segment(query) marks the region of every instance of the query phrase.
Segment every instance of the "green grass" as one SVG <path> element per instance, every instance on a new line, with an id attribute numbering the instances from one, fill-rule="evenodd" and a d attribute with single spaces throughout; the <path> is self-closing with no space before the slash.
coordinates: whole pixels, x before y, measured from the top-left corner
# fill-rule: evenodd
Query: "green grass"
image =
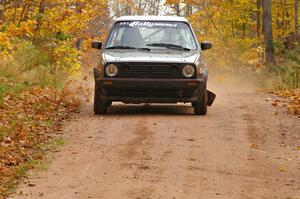
<path id="1" fill-rule="evenodd" d="M 10 134 L 10 132 L 9 134 L 10 130 L 6 128 L 2 127 L 0 127 L 0 139 L 4 138 L 5 137 Z"/>
<path id="2" fill-rule="evenodd" d="M 255 84 L 259 87 L 264 89 L 273 91 L 284 90 L 292 90 L 300 88 L 300 45 L 297 45 L 294 50 L 286 51 L 280 50 L 281 53 L 276 55 L 276 60 L 275 64 L 271 64 L 264 66 L 262 70 L 256 73 L 255 78 Z"/>
<path id="3" fill-rule="evenodd" d="M 60 147 L 64 145 L 64 140 L 60 137 L 55 137 L 57 138 L 53 138 L 49 143 L 43 144 L 39 147 L 44 151 L 53 151 Z"/>
<path id="4" fill-rule="evenodd" d="M 31 159 L 33 160 L 30 160 L 18 167 L 14 175 L 6 184 L 6 189 L 9 191 L 6 193 L 11 194 L 15 193 L 18 182 L 18 180 L 28 176 L 28 175 L 27 171 L 31 169 L 42 171 L 47 169 L 48 168 L 48 164 L 45 161 L 41 160 Z"/>
<path id="5" fill-rule="evenodd" d="M 290 64 L 291 65 L 284 64 L 286 65 L 275 66 L 276 68 L 275 70 L 276 72 L 279 76 L 281 83 L 279 86 L 280 87 L 283 89 L 293 89 L 300 88 L 300 65 Z"/>
<path id="6" fill-rule="evenodd" d="M 284 53 L 281 57 L 281 59 L 278 63 L 271 67 L 271 70 L 278 76 L 279 84 L 276 86 L 280 89 L 295 89 L 300 88 L 300 46 L 297 46 L 295 49 Z"/>

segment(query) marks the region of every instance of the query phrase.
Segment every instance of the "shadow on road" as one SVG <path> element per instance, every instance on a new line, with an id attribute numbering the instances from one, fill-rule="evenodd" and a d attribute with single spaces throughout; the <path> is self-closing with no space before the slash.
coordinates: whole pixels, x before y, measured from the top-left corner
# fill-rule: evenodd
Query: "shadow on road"
<path id="1" fill-rule="evenodd" d="M 137 115 L 135 114 L 144 115 L 190 115 L 194 115 L 193 107 L 190 105 L 166 104 L 162 104 L 158 105 L 154 104 L 133 105 L 121 104 L 115 104 L 108 108 L 108 115 L 122 114 L 123 115 Z"/>

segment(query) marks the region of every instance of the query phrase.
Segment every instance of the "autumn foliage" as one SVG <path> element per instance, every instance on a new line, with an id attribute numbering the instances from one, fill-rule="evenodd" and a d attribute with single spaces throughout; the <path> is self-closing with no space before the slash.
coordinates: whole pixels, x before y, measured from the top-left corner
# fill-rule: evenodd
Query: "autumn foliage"
<path id="1" fill-rule="evenodd" d="M 15 51 L 21 47 L 24 42 L 35 46 L 38 51 L 42 51 L 47 54 L 49 63 L 53 66 L 53 72 L 60 70 L 67 71 L 74 74 L 80 70 L 80 58 L 81 52 L 78 45 L 76 46 L 77 39 L 88 39 L 91 35 L 91 33 L 87 31 L 89 23 L 93 19 L 98 16 L 107 16 L 106 1 L 100 0 L 85 0 L 75 1 L 53 0 L 49 1 L 43 0 L 17 1 L 9 1 L 5 0 L 0 9 L 1 13 L 0 18 L 0 59 L 13 59 Z"/>

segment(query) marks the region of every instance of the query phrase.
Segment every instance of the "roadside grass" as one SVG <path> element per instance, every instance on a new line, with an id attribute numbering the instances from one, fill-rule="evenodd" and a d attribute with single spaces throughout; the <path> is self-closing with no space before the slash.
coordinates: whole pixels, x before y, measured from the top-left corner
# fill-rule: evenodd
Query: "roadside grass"
<path id="1" fill-rule="evenodd" d="M 48 168 L 47 164 L 45 160 L 41 160 L 33 159 L 34 160 L 30 160 L 23 164 L 21 166 L 17 168 L 10 180 L 6 182 L 6 186 L 5 191 L 6 191 L 6 195 L 12 194 L 16 192 L 16 188 L 18 184 L 20 179 L 26 178 L 28 175 L 28 170 L 41 170 L 39 171 L 45 170 Z"/>
<path id="2" fill-rule="evenodd" d="M 300 55 L 300 46 L 299 44 L 292 50 L 284 51 L 277 55 L 277 60 L 275 64 L 269 65 L 265 67 L 258 76 L 259 84 L 263 86 L 269 93 L 274 94 L 284 99 L 281 101 L 286 101 L 286 103 L 277 103 L 278 100 L 272 101 L 272 106 L 277 106 L 280 104 L 286 109 L 288 113 L 296 115 L 300 115 Z"/>
<path id="3" fill-rule="evenodd" d="M 9 129 L 2 127 L 0 127 L 0 139 L 1 139 L 8 135 L 9 133 Z"/>
<path id="4" fill-rule="evenodd" d="M 277 57 L 276 62 L 274 65 L 270 65 L 269 67 L 269 71 L 276 74 L 277 78 L 277 84 L 273 85 L 276 90 L 289 90 L 300 89 L 300 44 L 295 41 L 293 49 L 287 49 L 280 47 L 278 47 L 276 57 Z"/>
<path id="5" fill-rule="evenodd" d="M 51 138 L 50 142 L 43 144 L 41 144 L 39 148 L 43 151 L 52 151 L 56 150 L 60 147 L 64 146 L 65 143 L 62 137 L 56 137 L 52 139 Z"/>

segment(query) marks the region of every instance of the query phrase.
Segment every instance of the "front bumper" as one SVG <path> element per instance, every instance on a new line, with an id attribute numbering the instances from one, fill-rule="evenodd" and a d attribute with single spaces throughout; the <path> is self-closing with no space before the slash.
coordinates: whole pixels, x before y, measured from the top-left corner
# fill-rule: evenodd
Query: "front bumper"
<path id="1" fill-rule="evenodd" d="M 199 95 L 201 98 L 206 82 L 204 79 L 157 79 L 151 78 L 147 79 L 129 78 L 96 78 L 96 89 L 98 89 L 99 97 L 102 101 L 106 102 L 115 101 L 119 101 L 127 103 L 165 103 L 188 102 L 195 102 L 199 100 Z"/>

